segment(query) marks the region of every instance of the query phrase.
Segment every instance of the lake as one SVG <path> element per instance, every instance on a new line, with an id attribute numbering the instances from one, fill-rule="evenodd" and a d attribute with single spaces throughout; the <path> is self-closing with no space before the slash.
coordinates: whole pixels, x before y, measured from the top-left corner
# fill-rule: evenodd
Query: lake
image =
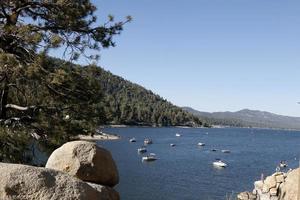
<path id="1" fill-rule="evenodd" d="M 262 173 L 267 176 L 275 172 L 276 167 L 281 160 L 286 160 L 288 164 L 288 168 L 295 168 L 298 166 L 300 151 L 300 132 L 292 131 L 256 129 L 230 128 L 207 129 L 205 128 L 108 128 L 103 131 L 117 134 L 121 136 L 121 140 L 109 141 L 98 141 L 100 145 L 111 151 L 112 155 L 118 166 L 120 177 L 120 184 L 115 188 L 119 191 L 122 200 L 166 200 L 170 199 L 175 200 L 225 200 L 226 196 L 247 190 L 252 191 L 254 181 L 260 179 Z M 137 149 L 142 145 L 145 138 L 152 138 L 153 144 L 147 146 L 148 152 L 157 154 L 158 160 L 151 162 L 142 162 L 142 155 L 137 153 Z M 211 163 L 217 158 L 221 159 L 227 163 L 228 167 L 223 169 L 215 168 Z M 137 143 L 130 143 L 129 138 L 136 137 Z M 207 144 L 203 147 L 197 146 L 198 141 Z M 222 149 L 227 149 L 232 152 L 227 154 L 221 152 Z M 180 137 L 175 137 L 176 132 L 183 135 Z M 174 147 L 170 147 L 171 142 L 177 145 Z M 215 153 L 211 149 L 219 149 Z"/>

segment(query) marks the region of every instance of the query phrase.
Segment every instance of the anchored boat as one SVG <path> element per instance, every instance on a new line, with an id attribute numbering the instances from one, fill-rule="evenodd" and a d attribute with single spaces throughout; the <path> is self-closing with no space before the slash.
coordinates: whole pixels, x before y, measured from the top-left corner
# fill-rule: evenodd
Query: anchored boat
<path id="1" fill-rule="evenodd" d="M 154 143 L 153 142 L 151 139 L 147 138 L 144 140 L 144 144 L 146 145 Z"/>
<path id="2" fill-rule="evenodd" d="M 227 167 L 227 164 L 224 162 L 220 160 L 213 162 L 213 164 L 214 166 L 223 168 Z"/>
<path id="3" fill-rule="evenodd" d="M 144 147 L 140 147 L 142 148 L 138 148 L 138 153 L 146 153 L 147 151 L 148 150 Z"/>
<path id="4" fill-rule="evenodd" d="M 157 160 L 156 155 L 153 153 L 148 154 L 150 155 L 144 156 L 142 157 L 142 161 L 153 161 Z"/>
<path id="5" fill-rule="evenodd" d="M 224 153 L 230 153 L 232 151 L 228 150 L 220 150 Z"/>

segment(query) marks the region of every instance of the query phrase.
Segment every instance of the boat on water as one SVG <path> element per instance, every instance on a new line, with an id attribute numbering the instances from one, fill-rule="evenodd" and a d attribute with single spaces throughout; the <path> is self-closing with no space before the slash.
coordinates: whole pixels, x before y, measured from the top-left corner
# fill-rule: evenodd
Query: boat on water
<path id="1" fill-rule="evenodd" d="M 170 145 L 171 147 L 175 147 L 176 145 L 172 143 Z"/>
<path id="2" fill-rule="evenodd" d="M 154 143 L 153 142 L 151 139 L 147 138 L 144 140 L 144 144 L 146 145 Z"/>
<path id="3" fill-rule="evenodd" d="M 221 152 L 226 153 L 230 153 L 232 151 L 228 150 L 221 150 Z"/>
<path id="4" fill-rule="evenodd" d="M 129 142 L 136 142 L 136 139 L 134 137 L 130 139 Z"/>
<path id="5" fill-rule="evenodd" d="M 142 161 L 153 161 L 157 160 L 156 155 L 157 154 L 151 153 L 149 155 L 145 156 L 142 157 Z"/>
<path id="6" fill-rule="evenodd" d="M 227 164 L 224 162 L 220 160 L 218 160 L 214 162 L 213 163 L 214 166 L 223 168 L 227 167 Z"/>
<path id="7" fill-rule="evenodd" d="M 279 166 L 280 168 L 284 168 L 288 166 L 286 162 L 287 161 L 280 161 Z"/>
<path id="8" fill-rule="evenodd" d="M 178 133 L 176 133 L 175 136 L 177 137 L 181 137 L 182 135 Z"/>
<path id="9" fill-rule="evenodd" d="M 137 151 L 139 152 L 137 153 L 146 153 L 147 151 L 148 150 L 144 147 L 140 147 L 140 149 L 139 147 Z"/>
<path id="10" fill-rule="evenodd" d="M 202 143 L 200 142 L 196 145 L 201 146 L 205 146 L 205 143 Z"/>
<path id="11" fill-rule="evenodd" d="M 211 151 L 216 152 L 218 150 L 216 149 L 211 149 Z"/>

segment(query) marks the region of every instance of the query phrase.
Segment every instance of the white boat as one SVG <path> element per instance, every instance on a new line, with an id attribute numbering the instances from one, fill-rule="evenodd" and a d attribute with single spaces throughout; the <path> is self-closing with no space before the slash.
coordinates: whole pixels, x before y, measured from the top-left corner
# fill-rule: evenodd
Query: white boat
<path id="1" fill-rule="evenodd" d="M 279 167 L 282 168 L 284 168 L 288 166 L 286 162 L 284 161 L 280 161 Z"/>
<path id="2" fill-rule="evenodd" d="M 138 153 L 146 153 L 147 151 L 148 150 L 144 147 L 140 147 L 142 148 L 138 148 Z"/>
<path id="3" fill-rule="evenodd" d="M 176 145 L 172 143 L 170 145 L 171 147 L 175 147 Z"/>
<path id="4" fill-rule="evenodd" d="M 131 142 L 136 142 L 136 139 L 134 138 L 132 138 L 128 141 Z"/>
<path id="5" fill-rule="evenodd" d="M 144 144 L 146 145 L 154 143 L 153 142 L 151 139 L 147 138 L 144 140 Z"/>
<path id="6" fill-rule="evenodd" d="M 181 134 L 177 133 L 174 135 L 177 137 L 181 137 Z"/>
<path id="7" fill-rule="evenodd" d="M 224 153 L 230 153 L 232 151 L 228 150 L 220 150 Z"/>
<path id="8" fill-rule="evenodd" d="M 199 146 L 205 146 L 205 143 L 203 143 L 199 142 L 198 145 Z"/>
<path id="9" fill-rule="evenodd" d="M 223 168 L 227 167 L 227 164 L 224 162 L 220 160 L 213 162 L 213 165 L 217 167 L 222 167 Z"/>
<path id="10" fill-rule="evenodd" d="M 144 156 L 142 157 L 142 161 L 153 161 L 157 160 L 156 155 L 153 153 L 148 154 L 150 155 Z"/>

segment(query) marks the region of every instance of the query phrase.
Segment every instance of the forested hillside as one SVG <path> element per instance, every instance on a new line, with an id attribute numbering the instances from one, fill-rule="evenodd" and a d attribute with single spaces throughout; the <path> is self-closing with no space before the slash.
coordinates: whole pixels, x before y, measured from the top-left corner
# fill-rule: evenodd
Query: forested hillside
<path id="1" fill-rule="evenodd" d="M 92 90 L 96 94 L 98 89 L 98 106 L 101 105 L 101 115 L 99 115 L 101 124 L 117 124 L 134 125 L 157 126 L 199 126 L 203 125 L 208 126 L 207 124 L 203 124 L 199 117 L 197 117 L 187 112 L 176 106 L 149 90 L 148 90 L 141 86 L 133 83 L 111 73 L 95 65 L 83 66 L 67 63 L 62 60 L 51 58 L 46 65 L 51 68 L 51 71 L 60 67 L 64 66 L 64 68 L 70 75 L 70 71 L 74 71 L 84 76 L 90 83 L 89 90 Z M 87 91 L 86 83 L 74 82 L 75 76 L 74 78 L 70 78 L 73 82 L 70 82 L 70 86 L 79 87 Z M 80 94 L 76 98 L 80 98 Z"/>
<path id="2" fill-rule="evenodd" d="M 134 125 L 157 126 L 199 126 L 203 125 L 208 126 L 207 124 L 202 124 L 202 121 L 196 116 L 187 112 L 176 106 L 149 90 L 148 90 L 141 86 L 133 83 L 111 73 L 95 65 L 81 66 L 69 63 L 67 65 L 65 61 L 57 59 L 51 58 L 47 65 L 52 67 L 54 70 L 58 66 L 65 66 L 66 71 L 76 71 L 76 72 L 84 75 L 84 77 L 88 79 L 90 83 L 89 90 L 92 90 L 96 94 L 98 89 L 98 106 L 101 105 L 101 115 L 97 116 L 102 119 L 98 119 L 101 124 L 117 124 Z M 74 86 L 81 85 L 82 89 L 87 88 L 79 82 L 73 82 Z M 92 85 L 95 88 L 91 88 Z"/>
<path id="3" fill-rule="evenodd" d="M 110 124 L 143 125 L 158 126 L 198 126 L 202 125 L 201 119 L 191 114 L 172 104 L 166 100 L 150 91 L 140 86 L 113 74 L 99 67 L 93 66 L 85 66 L 84 70 L 91 72 L 95 78 L 99 81 L 102 88 L 102 91 L 105 96 L 104 101 L 104 109 L 107 123 Z"/>

